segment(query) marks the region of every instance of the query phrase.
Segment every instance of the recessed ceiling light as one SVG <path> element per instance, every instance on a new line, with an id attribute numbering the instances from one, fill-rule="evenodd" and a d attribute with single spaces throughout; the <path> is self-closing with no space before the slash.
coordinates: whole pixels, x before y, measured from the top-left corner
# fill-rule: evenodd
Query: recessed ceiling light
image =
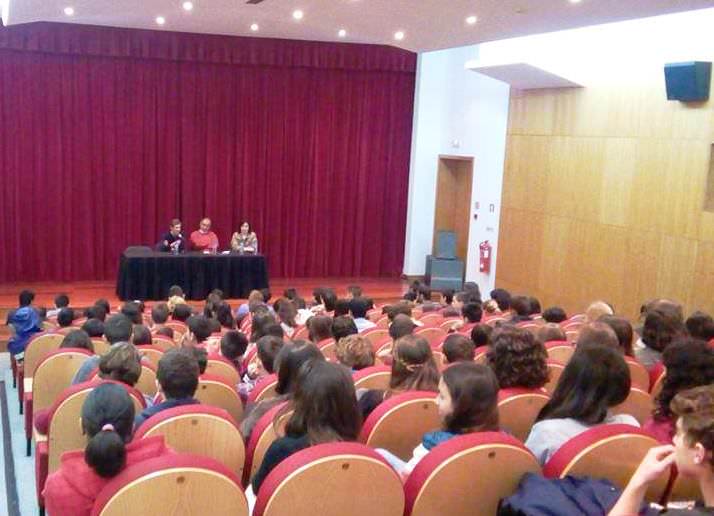
<path id="1" fill-rule="evenodd" d="M 155 20 L 155 22 L 159 25 L 163 25 L 165 24 L 166 20 L 163 16 L 157 16 Z"/>
<path id="2" fill-rule="evenodd" d="M 338 32 L 338 37 L 343 38 L 345 38 L 347 35 L 347 31 L 344 29 L 340 29 Z"/>
<path id="3" fill-rule="evenodd" d="M 250 27 L 251 31 L 256 32 L 259 30 L 259 25 L 257 23 L 253 23 Z"/>
<path id="4" fill-rule="evenodd" d="M 193 2 L 189 1 L 185 1 L 184 3 L 183 1 L 182 8 L 186 11 L 192 11 L 194 7 L 194 6 Z"/>
<path id="5" fill-rule="evenodd" d="M 68 6 L 64 8 L 64 14 L 67 16 L 73 16 L 75 13 L 74 7 Z"/>
<path id="6" fill-rule="evenodd" d="M 581 2 L 581 0 L 580 0 L 568 0 L 571 2 L 569 3 L 576 4 Z"/>
<path id="7" fill-rule="evenodd" d="M 470 25 L 472 25 L 476 24 L 478 20 L 477 16 L 471 15 L 473 16 L 468 16 L 466 19 L 466 23 Z"/>
<path id="8" fill-rule="evenodd" d="M 404 39 L 405 35 L 406 34 L 402 31 L 397 31 L 396 33 L 395 31 L 394 38 L 395 40 L 400 41 Z"/>
<path id="9" fill-rule="evenodd" d="M 295 10 L 292 15 L 295 20 L 299 20 L 303 19 L 304 15 L 303 11 L 298 9 L 299 10 Z"/>

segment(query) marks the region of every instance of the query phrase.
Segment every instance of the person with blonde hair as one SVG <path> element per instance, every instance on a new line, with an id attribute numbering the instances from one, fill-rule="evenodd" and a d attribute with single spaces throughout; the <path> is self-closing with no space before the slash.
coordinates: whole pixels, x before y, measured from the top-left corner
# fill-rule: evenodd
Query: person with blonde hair
<path id="1" fill-rule="evenodd" d="M 594 322 L 604 315 L 614 315 L 614 311 L 612 307 L 607 303 L 603 301 L 599 300 L 595 301 L 588 306 L 585 312 L 585 316 L 588 322 Z"/>
<path id="2" fill-rule="evenodd" d="M 375 365 L 375 353 L 371 341 L 367 338 L 358 334 L 354 334 L 345 337 L 339 340 L 336 345 L 336 356 L 339 362 L 348 367 L 354 371 Z"/>

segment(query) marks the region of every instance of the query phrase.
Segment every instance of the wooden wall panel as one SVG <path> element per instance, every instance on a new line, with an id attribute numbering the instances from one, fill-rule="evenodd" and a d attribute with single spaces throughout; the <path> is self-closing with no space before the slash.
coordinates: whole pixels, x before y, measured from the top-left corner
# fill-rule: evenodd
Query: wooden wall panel
<path id="1" fill-rule="evenodd" d="M 538 296 L 543 305 L 560 304 L 570 311 L 582 311 L 590 301 L 600 298 L 611 302 L 624 314 L 635 319 L 642 302 L 657 297 L 672 297 L 685 304 L 686 310 L 705 309 L 714 313 L 714 213 L 703 211 L 711 146 L 714 141 L 714 101 L 690 105 L 667 101 L 660 70 L 650 70 L 627 78 L 609 79 L 589 88 L 512 93 L 509 121 L 496 284 L 505 288 Z"/>

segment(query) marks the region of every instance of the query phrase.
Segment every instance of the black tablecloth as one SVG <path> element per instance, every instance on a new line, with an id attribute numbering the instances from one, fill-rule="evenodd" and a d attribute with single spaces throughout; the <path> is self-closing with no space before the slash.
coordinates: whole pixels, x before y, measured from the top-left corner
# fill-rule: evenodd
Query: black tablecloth
<path id="1" fill-rule="evenodd" d="M 120 258 L 116 292 L 121 300 L 159 300 L 167 298 L 169 288 L 173 285 L 181 286 L 188 299 L 198 300 L 205 299 L 212 289 L 218 288 L 222 290 L 227 298 L 246 298 L 251 290 L 268 288 L 268 275 L 265 257 L 261 255 L 218 254 L 212 255 L 192 252 L 175 255 L 168 253 L 127 249 Z"/>

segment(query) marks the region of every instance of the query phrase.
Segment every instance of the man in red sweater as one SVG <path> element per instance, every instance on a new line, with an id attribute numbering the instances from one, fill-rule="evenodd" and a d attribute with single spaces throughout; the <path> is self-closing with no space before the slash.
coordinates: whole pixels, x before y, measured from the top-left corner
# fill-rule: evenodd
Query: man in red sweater
<path id="1" fill-rule="evenodd" d="M 216 234 L 210 230 L 211 226 L 211 220 L 208 218 L 203 218 L 199 224 L 199 229 L 191 233 L 190 238 L 191 246 L 193 250 L 201 251 L 216 252 L 219 244 Z"/>

